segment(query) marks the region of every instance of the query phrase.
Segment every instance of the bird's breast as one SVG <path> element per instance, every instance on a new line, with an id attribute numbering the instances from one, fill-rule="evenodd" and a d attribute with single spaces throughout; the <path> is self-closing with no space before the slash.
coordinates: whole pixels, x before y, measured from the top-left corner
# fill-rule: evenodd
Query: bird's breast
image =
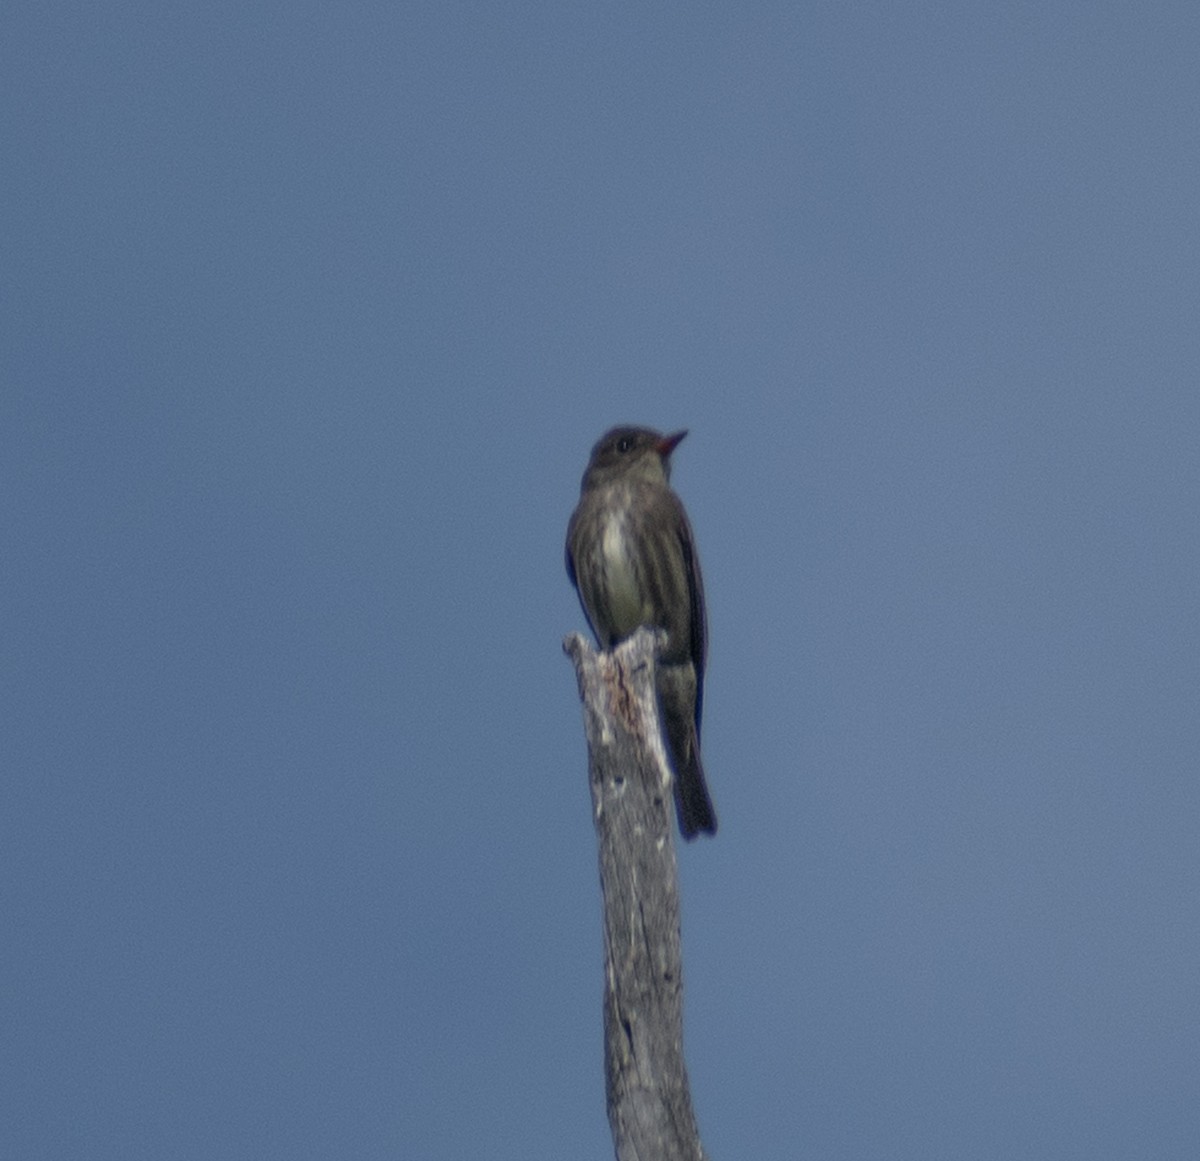
<path id="1" fill-rule="evenodd" d="M 606 515 L 600 540 L 600 553 L 603 567 L 605 599 L 610 627 L 616 639 L 630 634 L 646 621 L 643 587 L 640 581 L 630 523 L 626 514 L 618 508 Z"/>

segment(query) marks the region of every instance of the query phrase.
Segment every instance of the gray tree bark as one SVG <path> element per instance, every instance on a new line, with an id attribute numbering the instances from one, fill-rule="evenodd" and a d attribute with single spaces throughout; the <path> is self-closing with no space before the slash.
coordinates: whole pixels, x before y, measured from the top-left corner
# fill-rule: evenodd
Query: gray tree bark
<path id="1" fill-rule="evenodd" d="M 654 686 L 654 653 L 663 634 L 642 629 L 610 652 L 597 652 L 577 633 L 564 640 L 564 649 L 576 664 L 589 754 L 589 776 L 598 842 L 604 917 L 605 980 L 604 1021 L 607 1108 L 617 1161 L 705 1161 L 695 1121 L 682 1048 L 682 969 L 671 772 L 660 729 Z"/>

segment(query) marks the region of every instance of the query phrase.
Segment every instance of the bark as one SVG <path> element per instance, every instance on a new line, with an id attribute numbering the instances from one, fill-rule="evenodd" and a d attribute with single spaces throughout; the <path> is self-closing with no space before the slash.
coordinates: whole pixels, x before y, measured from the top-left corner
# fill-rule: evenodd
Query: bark
<path id="1" fill-rule="evenodd" d="M 579 634 L 571 634 L 563 645 L 575 664 L 582 702 L 589 757 L 589 777 L 598 842 L 604 917 L 605 982 L 604 1021 L 607 1108 L 617 1161 L 704 1161 L 694 1116 L 682 1048 L 682 976 L 679 909 L 671 772 L 661 733 L 654 689 L 654 652 L 664 635 L 643 629 L 610 652 L 596 652 Z"/>

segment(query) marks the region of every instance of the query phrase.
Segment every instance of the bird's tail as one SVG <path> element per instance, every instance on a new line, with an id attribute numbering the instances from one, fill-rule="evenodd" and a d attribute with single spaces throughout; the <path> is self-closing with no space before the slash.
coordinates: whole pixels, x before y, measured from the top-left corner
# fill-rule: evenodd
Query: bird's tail
<path id="1" fill-rule="evenodd" d="M 685 839 L 691 839 L 701 832 L 715 835 L 717 828 L 716 816 L 708 790 L 701 758 L 696 715 L 697 685 L 695 671 L 691 664 L 681 665 L 660 664 L 656 676 L 659 709 L 664 735 L 674 774 L 674 795 L 680 831 Z"/>
<path id="2" fill-rule="evenodd" d="M 691 741 L 688 750 L 689 761 L 685 763 L 676 762 L 674 793 L 677 814 L 680 830 L 685 839 L 693 839 L 700 831 L 714 836 L 717 829 L 716 815 L 707 786 L 698 743 L 693 725 Z"/>

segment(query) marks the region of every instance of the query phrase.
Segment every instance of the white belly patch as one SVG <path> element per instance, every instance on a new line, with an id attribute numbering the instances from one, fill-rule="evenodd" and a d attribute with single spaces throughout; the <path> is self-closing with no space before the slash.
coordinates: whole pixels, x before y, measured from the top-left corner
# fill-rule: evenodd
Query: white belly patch
<path id="1" fill-rule="evenodd" d="M 643 623 L 643 609 L 629 550 L 629 545 L 625 521 L 619 517 L 606 521 L 602 542 L 607 594 L 610 606 L 610 612 L 621 636 L 628 634 Z"/>

